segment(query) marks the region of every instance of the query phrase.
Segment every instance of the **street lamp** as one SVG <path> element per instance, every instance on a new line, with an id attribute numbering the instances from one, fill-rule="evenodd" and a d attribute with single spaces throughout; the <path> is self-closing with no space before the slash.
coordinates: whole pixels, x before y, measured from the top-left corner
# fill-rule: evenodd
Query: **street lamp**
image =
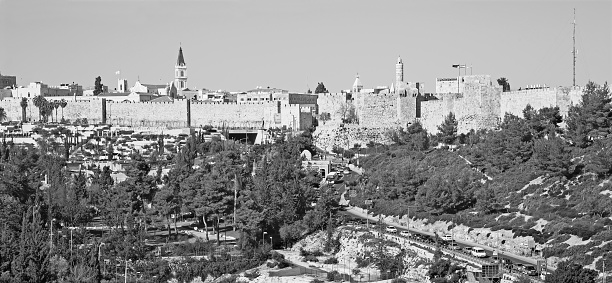
<path id="1" fill-rule="evenodd" d="M 98 250 L 98 264 L 100 264 L 101 260 L 101 246 L 106 244 L 103 242 L 102 241 L 99 245 Z M 105 265 L 104 267 L 104 271 L 105 271 Z M 106 272 L 102 272 L 104 273 Z"/>
<path id="2" fill-rule="evenodd" d="M 268 237 L 270 238 L 270 244 L 272 248 L 272 237 Z"/>
<path id="3" fill-rule="evenodd" d="M 266 243 L 264 242 L 265 240 L 265 235 L 268 233 L 265 231 L 263 231 L 262 236 L 262 246 Z"/>
<path id="4" fill-rule="evenodd" d="M 52 250 L 53 247 L 53 224 L 56 220 L 54 217 L 51 221 L 50 228 L 50 246 Z"/>

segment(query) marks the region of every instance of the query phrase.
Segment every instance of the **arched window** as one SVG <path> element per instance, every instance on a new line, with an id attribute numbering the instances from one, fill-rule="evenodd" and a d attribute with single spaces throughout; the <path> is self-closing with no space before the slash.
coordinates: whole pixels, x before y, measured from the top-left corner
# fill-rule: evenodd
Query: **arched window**
<path id="1" fill-rule="evenodd" d="M 184 75 L 184 71 L 180 71 L 180 77 L 183 77 Z"/>

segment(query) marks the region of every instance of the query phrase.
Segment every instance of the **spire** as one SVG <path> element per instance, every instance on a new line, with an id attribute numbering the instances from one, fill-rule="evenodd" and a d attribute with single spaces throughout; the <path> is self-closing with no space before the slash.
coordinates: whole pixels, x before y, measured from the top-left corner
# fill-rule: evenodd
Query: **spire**
<path id="1" fill-rule="evenodd" d="M 402 56 L 398 56 L 398 59 L 397 64 L 403 64 L 401 57 Z"/>
<path id="2" fill-rule="evenodd" d="M 353 85 L 353 88 L 359 88 L 363 87 L 362 83 L 361 83 L 359 74 L 357 72 L 356 78 Z"/>
<path id="3" fill-rule="evenodd" d="M 180 46 L 179 51 L 178 57 L 176 65 L 179 66 L 184 66 L 186 65 L 184 59 L 182 50 L 182 46 L 181 48 Z"/>

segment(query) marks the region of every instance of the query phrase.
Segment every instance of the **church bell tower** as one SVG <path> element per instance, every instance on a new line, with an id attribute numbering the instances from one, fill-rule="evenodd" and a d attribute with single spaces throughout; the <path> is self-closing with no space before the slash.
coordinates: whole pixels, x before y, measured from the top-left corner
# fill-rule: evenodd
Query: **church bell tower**
<path id="1" fill-rule="evenodd" d="M 175 68 L 175 83 L 176 87 L 180 90 L 187 88 L 187 68 L 185 63 L 183 54 L 182 47 L 180 47 L 177 62 Z"/>

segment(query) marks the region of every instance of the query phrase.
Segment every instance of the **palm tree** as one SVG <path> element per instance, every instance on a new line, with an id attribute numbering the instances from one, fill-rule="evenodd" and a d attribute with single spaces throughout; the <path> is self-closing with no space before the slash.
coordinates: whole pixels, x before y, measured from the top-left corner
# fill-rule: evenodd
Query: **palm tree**
<path id="1" fill-rule="evenodd" d="M 4 108 L 0 108 L 0 122 L 3 121 L 7 119 L 7 115 L 5 110 Z"/>
<path id="2" fill-rule="evenodd" d="M 21 109 L 22 107 L 22 122 L 25 122 L 26 120 L 26 109 L 28 105 L 28 101 L 27 98 L 23 97 L 20 103 Z"/>
<path id="3" fill-rule="evenodd" d="M 43 101 L 45 101 L 44 97 L 43 97 L 39 95 L 37 96 L 35 96 L 33 100 L 34 106 L 38 108 L 39 110 L 39 121 L 41 120 L 41 116 L 42 112 Z"/>
<path id="4" fill-rule="evenodd" d="M 61 99 L 59 103 L 60 103 L 60 107 L 62 108 L 62 119 L 64 119 L 63 110 L 67 105 L 67 101 L 65 99 Z"/>
<path id="5" fill-rule="evenodd" d="M 52 105 L 55 109 L 55 119 L 56 123 L 58 121 L 57 118 L 57 110 L 60 106 L 60 102 L 56 100 L 57 101 L 53 101 Z"/>

